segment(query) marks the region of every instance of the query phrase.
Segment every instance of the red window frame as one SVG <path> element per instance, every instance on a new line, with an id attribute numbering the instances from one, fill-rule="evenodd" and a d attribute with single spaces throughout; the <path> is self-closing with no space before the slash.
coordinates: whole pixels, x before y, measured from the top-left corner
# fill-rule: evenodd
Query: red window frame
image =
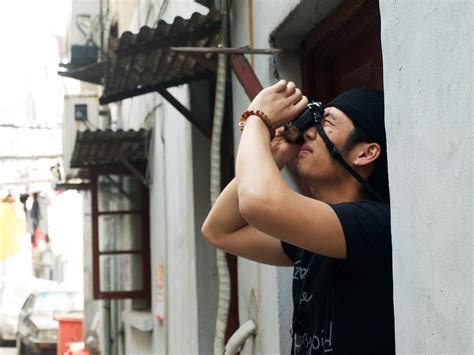
<path id="1" fill-rule="evenodd" d="M 109 211 L 99 211 L 98 200 L 98 180 L 100 175 L 124 175 L 135 178 L 128 170 L 119 166 L 96 166 L 90 168 L 92 213 L 92 247 L 93 269 L 93 291 L 94 299 L 137 299 L 150 298 L 150 253 L 149 222 L 149 197 L 148 190 L 144 185 L 140 183 L 140 205 L 139 209 L 131 210 Z M 100 255 L 130 255 L 137 254 L 142 256 L 141 270 L 143 277 L 143 287 L 138 290 L 133 290 L 101 291 L 100 276 Z M 141 249 L 105 251 L 100 251 L 99 246 L 99 217 L 105 215 L 123 215 L 125 214 L 139 214 L 141 223 Z"/>

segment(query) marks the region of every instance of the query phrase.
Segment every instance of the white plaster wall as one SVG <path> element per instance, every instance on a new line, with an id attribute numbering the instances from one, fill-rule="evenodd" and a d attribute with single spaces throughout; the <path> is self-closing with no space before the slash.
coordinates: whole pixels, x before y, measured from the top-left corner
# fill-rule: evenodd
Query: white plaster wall
<path id="1" fill-rule="evenodd" d="M 196 284 L 196 258 L 194 208 L 191 126 L 182 115 L 156 93 L 152 93 L 123 101 L 118 107 L 122 118 L 118 126 L 124 129 L 154 128 L 151 153 L 149 158 L 150 200 L 151 289 L 152 293 L 151 316 L 154 322 L 151 349 L 145 334 L 135 329 L 127 333 L 128 353 L 133 354 L 195 354 L 199 353 L 198 334 L 198 310 Z M 163 2 L 140 0 L 130 26 L 132 32 L 137 33 L 141 26 L 148 25 L 155 28 L 159 8 Z M 188 19 L 193 12 L 207 13 L 207 9 L 191 0 L 169 1 L 163 8 L 162 19 L 171 24 L 177 15 Z M 160 264 L 164 266 L 165 274 L 165 318 L 162 322 L 156 319 L 157 297 L 157 269 Z M 183 104 L 189 106 L 189 95 L 186 85 L 168 90 Z"/>
<path id="2" fill-rule="evenodd" d="M 167 279 L 167 308 L 169 320 L 168 334 L 169 352 L 173 354 L 184 353 L 197 353 L 198 346 L 197 339 L 197 308 L 195 256 L 193 182 L 191 140 L 191 127 L 189 122 L 171 106 L 166 106 L 164 128 L 166 149 L 165 153 L 166 195 L 167 209 L 167 267 L 166 271 Z M 169 90 L 179 101 L 186 105 L 188 100 L 187 92 L 179 89 Z"/>
<path id="3" fill-rule="evenodd" d="M 117 128 L 125 130 L 131 129 L 136 130 L 143 128 L 149 129 L 152 125 L 156 110 L 162 105 L 163 99 L 156 93 L 149 93 L 147 94 L 124 100 L 116 104 L 120 109 L 120 114 L 122 119 L 118 121 Z"/>
<path id="4" fill-rule="evenodd" d="M 474 352 L 473 263 L 473 174 L 472 118 L 474 93 L 473 88 L 473 1 L 389 1 L 381 1 L 382 37 L 386 115 L 392 218 L 395 317 L 397 354 L 429 354 L 440 353 L 465 354 Z"/>
<path id="5" fill-rule="evenodd" d="M 156 293 L 156 285 L 157 269 L 158 265 L 166 265 L 167 246 L 166 239 L 167 234 L 166 213 L 166 202 L 165 198 L 161 198 L 164 194 L 166 190 L 165 169 L 165 146 L 163 106 L 156 112 L 152 140 L 153 138 L 152 156 L 150 156 L 151 179 L 150 190 L 150 237 L 151 259 L 151 272 L 152 278 L 151 282 L 152 296 L 152 314 L 156 315 L 157 300 Z M 154 316 L 154 325 L 153 348 L 157 354 L 167 354 L 167 334 L 168 314 L 166 311 L 164 321 L 158 321 Z M 167 289 L 165 281 L 165 290 Z M 167 274 L 164 278 L 167 279 Z"/>
<path id="6" fill-rule="evenodd" d="M 152 284 L 152 310 L 154 321 L 153 354 L 206 354 L 212 351 L 217 292 L 216 279 L 215 251 L 204 241 L 200 234 L 200 226 L 209 208 L 209 140 L 192 128 L 187 121 L 168 104 L 164 104 L 156 112 L 155 116 L 152 153 L 150 157 L 151 165 L 150 207 Z M 156 272 L 159 264 L 165 265 L 165 321 L 158 321 L 155 317 L 157 304 L 156 289 Z M 187 104 L 187 89 L 173 89 L 173 93 L 182 103 Z M 206 260 L 196 260 L 197 256 Z"/>
<path id="7" fill-rule="evenodd" d="M 152 291 L 152 310 L 154 321 L 153 354 L 198 354 L 198 339 L 196 277 L 194 207 L 191 138 L 191 127 L 188 121 L 171 106 L 165 103 L 157 113 L 154 128 L 152 164 L 152 183 L 150 187 L 150 196 Z M 156 293 L 156 272 L 159 264 L 165 265 L 165 321 L 158 321 L 155 317 L 157 304 Z M 169 90 L 175 97 L 186 106 L 188 102 L 188 93 L 185 87 Z"/>

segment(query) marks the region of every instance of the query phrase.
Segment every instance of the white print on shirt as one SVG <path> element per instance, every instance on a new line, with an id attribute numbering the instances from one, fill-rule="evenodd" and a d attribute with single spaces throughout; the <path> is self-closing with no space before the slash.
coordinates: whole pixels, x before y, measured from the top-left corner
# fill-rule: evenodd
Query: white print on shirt
<path id="1" fill-rule="evenodd" d="M 299 304 L 304 303 L 302 302 L 306 303 L 310 302 L 314 296 L 312 293 L 308 294 L 307 292 L 302 292 L 302 293 L 299 300 Z"/>
<path id="2" fill-rule="evenodd" d="M 333 352 L 332 343 L 332 320 L 329 324 L 329 330 L 326 334 L 330 334 L 327 339 L 325 338 L 325 332 L 323 328 L 320 335 L 316 334 L 310 335 L 312 334 L 304 333 L 303 335 L 295 334 L 294 341 L 295 348 L 299 348 L 303 347 L 305 349 L 310 349 L 310 355 L 313 350 L 319 350 L 320 348 L 324 349 L 324 353 Z"/>
<path id="3" fill-rule="evenodd" d="M 298 266 L 296 265 L 302 262 L 300 261 L 296 261 L 295 263 L 293 279 L 301 280 L 304 279 L 309 269 L 301 266 Z"/>

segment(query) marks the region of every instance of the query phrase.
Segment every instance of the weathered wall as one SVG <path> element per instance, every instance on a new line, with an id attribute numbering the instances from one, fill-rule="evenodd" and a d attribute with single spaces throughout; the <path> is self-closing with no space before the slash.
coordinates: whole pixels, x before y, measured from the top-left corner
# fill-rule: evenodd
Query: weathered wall
<path id="1" fill-rule="evenodd" d="M 194 222 L 196 270 L 197 301 L 198 315 L 197 313 L 198 329 L 199 354 L 212 354 L 215 334 L 218 297 L 218 280 L 216 260 L 216 250 L 202 237 L 201 227 L 211 207 L 210 198 L 210 140 L 193 127 L 192 132 L 193 187 L 194 193 Z M 191 108 L 196 117 L 210 117 L 212 113 L 208 104 L 210 97 L 209 82 L 201 81 L 190 84 Z"/>
<path id="2" fill-rule="evenodd" d="M 155 124 L 153 163 L 153 180 L 150 192 L 151 206 L 150 210 L 151 224 L 152 276 L 152 311 L 155 315 L 157 302 L 156 295 L 156 270 L 159 263 L 165 267 L 165 320 L 162 322 L 155 320 L 153 353 L 198 353 L 198 346 L 196 278 L 193 198 L 193 181 L 191 139 L 191 128 L 189 123 L 169 105 L 164 105 Z M 180 88 L 170 90 L 183 104 L 187 103 L 187 91 Z"/>
<path id="3" fill-rule="evenodd" d="M 166 189 L 165 193 L 167 205 L 167 236 L 167 266 L 166 270 L 167 284 L 167 306 L 169 327 L 168 331 L 169 353 L 198 353 L 197 334 L 197 308 L 195 256 L 193 184 L 191 133 L 190 123 L 171 107 L 165 106 L 165 121 L 164 127 L 165 141 L 165 159 Z M 187 91 L 180 89 L 170 90 L 180 102 L 186 105 L 188 100 Z"/>
<path id="4" fill-rule="evenodd" d="M 208 207 L 209 203 L 208 198 L 202 202 L 194 199 L 202 199 L 206 192 L 202 191 L 195 192 L 196 188 L 204 189 L 207 182 L 205 173 L 196 174 L 194 159 L 205 158 L 207 145 L 198 143 L 193 146 L 193 139 L 199 139 L 192 132 L 190 123 L 166 101 L 160 99 L 157 94 L 148 94 L 123 102 L 119 110 L 123 119 L 119 126 L 125 129 L 154 128 L 151 154 L 149 158 L 151 183 L 150 188 L 150 232 L 152 308 L 140 318 L 144 320 L 149 319 L 153 322 L 152 344 L 148 344 L 143 333 L 137 330 L 127 333 L 127 353 L 154 354 L 198 354 L 203 349 L 208 349 L 213 340 L 212 334 L 207 334 L 210 339 L 199 339 L 204 327 L 207 333 L 214 327 L 212 322 L 206 321 L 214 312 L 209 308 L 213 298 L 199 297 L 197 282 L 203 279 L 197 272 L 211 273 L 204 260 L 196 260 L 196 257 L 204 256 L 209 252 L 196 232 L 197 221 Z M 188 19 L 195 10 L 206 14 L 208 10 L 191 0 L 169 2 L 161 8 L 161 18 L 171 24 L 177 15 Z M 141 0 L 129 29 L 136 33 L 145 23 L 154 28 L 161 4 Z M 163 265 L 165 274 L 164 305 L 165 317 L 163 321 L 156 320 L 157 298 L 157 270 L 159 265 Z M 183 104 L 189 107 L 189 93 L 186 85 L 168 90 Z M 212 283 L 199 285 L 201 289 L 212 289 Z M 206 281 L 212 281 L 211 275 Z M 198 150 L 192 151 L 198 146 Z"/>
<path id="5" fill-rule="evenodd" d="M 474 246 L 473 241 L 472 118 L 474 94 L 473 89 L 473 1 L 381 1 L 382 35 L 384 78 L 392 218 L 396 344 L 398 353 L 474 353 L 473 264 Z"/>

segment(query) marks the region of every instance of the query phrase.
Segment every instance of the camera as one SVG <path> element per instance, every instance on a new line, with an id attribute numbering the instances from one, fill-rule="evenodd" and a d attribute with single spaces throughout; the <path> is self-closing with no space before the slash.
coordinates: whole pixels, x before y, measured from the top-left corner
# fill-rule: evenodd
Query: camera
<path id="1" fill-rule="evenodd" d="M 302 143 L 304 139 L 303 140 L 303 135 L 304 131 L 311 127 L 315 125 L 316 121 L 323 119 L 324 109 L 324 105 L 320 102 L 314 101 L 310 101 L 307 106 L 303 112 L 291 122 L 284 126 L 284 130 L 282 134 L 286 140 L 291 143 Z"/>

